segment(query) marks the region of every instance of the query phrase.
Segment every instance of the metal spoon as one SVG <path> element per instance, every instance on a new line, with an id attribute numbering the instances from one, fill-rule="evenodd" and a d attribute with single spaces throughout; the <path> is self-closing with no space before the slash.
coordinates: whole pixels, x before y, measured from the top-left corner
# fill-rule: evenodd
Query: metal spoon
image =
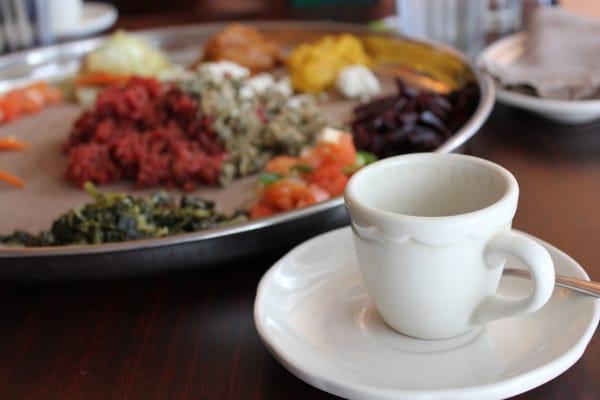
<path id="1" fill-rule="evenodd" d="M 555 275 L 555 285 L 559 287 L 566 288 L 574 291 L 592 296 L 600 299 L 600 282 L 587 281 L 560 275 Z M 503 273 L 508 276 L 512 276 L 522 278 L 529 279 L 530 275 L 527 271 L 518 269 L 506 268 Z"/>

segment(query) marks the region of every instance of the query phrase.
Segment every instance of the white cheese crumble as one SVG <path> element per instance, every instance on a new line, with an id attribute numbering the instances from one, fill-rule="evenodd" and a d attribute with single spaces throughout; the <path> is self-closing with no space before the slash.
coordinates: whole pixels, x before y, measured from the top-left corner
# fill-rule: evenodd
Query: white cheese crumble
<path id="1" fill-rule="evenodd" d="M 269 91 L 277 92 L 286 97 L 290 97 L 292 94 L 292 90 L 289 78 L 284 78 L 278 81 L 274 80 L 273 76 L 267 73 L 261 73 L 247 80 L 240 89 L 240 96 L 243 98 L 251 98 L 256 95 L 262 95 Z"/>
<path id="2" fill-rule="evenodd" d="M 303 105 L 305 103 L 311 99 L 311 95 L 305 94 L 300 94 L 289 98 L 286 103 L 286 106 L 292 109 L 300 109 Z"/>
<path id="3" fill-rule="evenodd" d="M 343 68 L 338 74 L 336 80 L 336 89 L 345 97 L 351 99 L 359 99 L 364 100 L 372 97 L 380 93 L 381 90 L 379 82 L 373 72 L 363 65 L 354 65 Z"/>
<path id="4" fill-rule="evenodd" d="M 285 77 L 276 82 L 275 86 L 275 90 L 281 93 L 283 96 L 288 97 L 292 96 L 293 92 L 291 81 L 289 77 Z"/>
<path id="5" fill-rule="evenodd" d="M 250 70 L 238 64 L 228 61 L 221 61 L 219 62 L 209 62 L 201 64 L 200 71 L 205 72 L 209 76 L 216 81 L 221 81 L 225 78 L 239 79 L 248 77 L 250 74 Z"/>
<path id="6" fill-rule="evenodd" d="M 323 142 L 334 143 L 334 144 L 338 143 L 340 139 L 345 132 L 334 128 L 328 127 L 326 127 L 322 129 L 317 138 L 317 142 Z"/>

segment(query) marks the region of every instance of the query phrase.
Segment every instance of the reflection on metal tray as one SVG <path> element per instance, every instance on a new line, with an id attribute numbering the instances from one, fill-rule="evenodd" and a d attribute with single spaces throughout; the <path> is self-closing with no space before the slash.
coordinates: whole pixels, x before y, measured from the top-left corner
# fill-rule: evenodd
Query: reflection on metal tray
<path id="1" fill-rule="evenodd" d="M 98 245 L 39 248 L 0 247 L 0 278 L 45 280 L 50 279 L 108 278 L 146 274 L 222 264 L 277 247 L 287 247 L 322 232 L 347 224 L 348 220 L 341 196 L 309 207 L 237 225 L 162 238 Z M 494 99 L 493 84 L 490 79 L 482 75 L 457 52 L 442 45 L 410 40 L 391 34 L 376 34 L 360 26 L 326 22 L 261 22 L 253 24 L 263 31 L 268 32 L 289 47 L 300 41 L 312 40 L 326 33 L 349 32 L 362 37 L 372 53 L 389 68 L 401 70 L 405 79 L 414 78 L 428 84 L 434 84 L 446 87 L 459 87 L 468 81 L 477 83 L 480 91 L 480 101 L 474 113 L 463 127 L 436 151 L 443 152 L 457 151 L 477 132 L 491 111 Z M 83 55 L 101 45 L 105 38 L 94 38 L 0 57 L 0 92 L 36 80 L 60 81 L 76 73 Z M 197 24 L 136 32 L 164 50 L 174 62 L 186 64 L 197 58 L 204 42 L 210 35 L 224 28 L 226 24 Z"/>

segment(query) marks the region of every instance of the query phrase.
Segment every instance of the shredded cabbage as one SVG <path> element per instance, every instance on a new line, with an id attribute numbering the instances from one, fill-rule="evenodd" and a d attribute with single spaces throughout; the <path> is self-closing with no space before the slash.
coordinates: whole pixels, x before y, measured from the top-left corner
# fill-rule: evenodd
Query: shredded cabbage
<path id="1" fill-rule="evenodd" d="M 85 68 L 86 72 L 105 72 L 120 75 L 129 75 L 156 76 L 162 71 L 171 67 L 171 66 L 165 55 L 160 51 L 151 47 L 146 41 L 133 35 L 128 34 L 123 31 L 118 31 L 110 37 L 102 47 L 92 52 L 86 57 Z"/>

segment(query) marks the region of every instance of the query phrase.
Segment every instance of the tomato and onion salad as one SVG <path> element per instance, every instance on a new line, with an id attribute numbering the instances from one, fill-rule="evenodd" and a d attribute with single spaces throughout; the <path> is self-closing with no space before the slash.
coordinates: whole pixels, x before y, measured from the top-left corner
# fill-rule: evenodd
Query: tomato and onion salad
<path id="1" fill-rule="evenodd" d="M 324 141 L 319 143 L 304 155 L 300 157 L 280 156 L 274 158 L 268 162 L 264 172 L 258 176 L 259 188 L 259 200 L 250 210 L 250 218 L 266 217 L 281 212 L 293 210 L 317 203 L 342 194 L 350 176 L 363 166 L 376 160 L 374 155 L 366 152 L 356 151 L 351 134 L 342 133 L 336 142 Z"/>

